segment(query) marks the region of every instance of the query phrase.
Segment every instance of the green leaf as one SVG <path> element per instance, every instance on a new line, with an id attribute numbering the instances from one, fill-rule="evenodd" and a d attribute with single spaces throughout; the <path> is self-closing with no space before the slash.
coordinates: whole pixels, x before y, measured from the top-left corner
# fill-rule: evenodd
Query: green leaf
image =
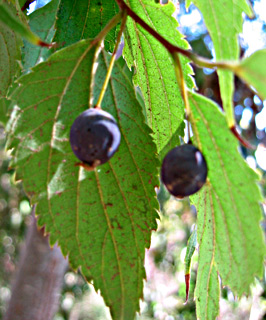
<path id="1" fill-rule="evenodd" d="M 6 124 L 7 120 L 8 120 L 7 115 L 7 100 L 4 98 L 0 98 L 0 123 L 5 124 Z"/>
<path id="2" fill-rule="evenodd" d="M 240 296 L 244 293 L 248 293 L 250 284 L 254 281 L 254 276 L 261 276 L 263 269 L 263 260 L 265 252 L 265 247 L 260 222 L 262 218 L 262 211 L 260 205 L 262 198 L 257 182 L 258 176 L 246 163 L 238 151 L 238 142 L 227 127 L 225 117 L 214 103 L 202 96 L 195 94 L 190 94 L 190 104 L 192 112 L 191 123 L 193 128 L 194 140 L 206 158 L 208 169 L 208 181 L 202 191 L 193 197 L 195 203 L 199 203 L 198 208 L 198 240 L 200 247 L 200 257 L 202 257 L 202 269 L 207 262 L 216 267 L 222 279 L 223 285 L 228 285 L 232 290 L 234 294 Z M 204 240 L 206 236 L 206 246 L 200 244 L 200 239 Z M 202 288 L 205 284 L 199 284 Z M 214 271 L 210 269 L 209 274 Z"/>
<path id="3" fill-rule="evenodd" d="M 196 290 L 195 288 L 196 309 L 197 319 L 201 319 L 211 320 L 216 319 L 219 314 L 219 308 L 220 288 L 219 281 L 216 269 L 214 265 L 208 260 L 204 259 L 207 264 L 204 265 L 201 261 L 199 263 Z"/>
<path id="4" fill-rule="evenodd" d="M 0 20 L 0 100 L 2 97 L 6 97 L 8 89 L 11 84 L 13 79 L 18 73 L 20 69 L 18 62 L 21 58 L 20 47 L 22 45 L 22 41 L 16 35 L 13 31 L 2 22 Z"/>
<path id="5" fill-rule="evenodd" d="M 29 25 L 32 31 L 46 42 L 49 43 L 52 41 L 55 32 L 54 27 L 56 15 L 59 3 L 59 0 L 52 0 L 48 4 L 37 10 L 28 16 L 29 20 Z M 22 51 L 23 57 L 22 61 L 24 70 L 27 70 L 32 67 L 40 61 L 40 59 L 46 60 L 52 51 L 47 48 L 33 45 L 29 42 L 25 42 L 24 46 Z"/>
<path id="6" fill-rule="evenodd" d="M 65 0 L 61 0 L 57 17 L 56 29 L 57 29 L 54 41 L 58 43 L 59 48 L 67 46 L 76 42 L 82 39 L 93 38 L 97 36 L 99 32 L 103 29 L 109 20 L 119 12 L 119 8 L 114 0 L 85 0 L 79 1 Z M 105 38 L 105 49 L 109 51 L 113 50 L 115 44 L 116 34 L 116 28 L 113 28 Z"/>
<path id="7" fill-rule="evenodd" d="M 215 224 L 212 209 L 212 200 L 210 195 L 208 186 L 205 186 L 201 191 L 192 197 L 198 211 L 198 222 L 197 235 L 199 247 L 199 254 L 197 278 L 195 291 L 196 307 L 197 318 L 201 320 L 215 320 L 219 313 L 219 309 L 220 287 L 216 268 L 214 264 L 215 246 Z"/>
<path id="8" fill-rule="evenodd" d="M 197 233 L 196 229 L 194 229 L 188 240 L 186 253 L 184 261 L 185 265 L 185 274 L 189 274 L 190 272 L 191 264 L 191 260 L 195 250 L 197 243 Z"/>
<path id="9" fill-rule="evenodd" d="M 17 169 L 17 177 L 23 180 L 24 188 L 32 203 L 38 202 L 37 212 L 40 225 L 45 225 L 52 244 L 58 241 L 64 254 L 67 255 L 73 268 L 80 266 L 83 274 L 88 280 L 92 279 L 96 290 L 100 289 L 101 293 L 110 309 L 114 319 L 133 319 L 139 307 L 139 300 L 142 296 L 143 280 L 145 273 L 143 265 L 145 248 L 149 247 L 151 232 L 156 226 L 158 204 L 155 198 L 155 186 L 159 184 L 155 146 L 150 135 L 150 129 L 145 124 L 140 105 L 137 102 L 132 84 L 119 65 L 114 68 L 102 106 L 116 118 L 121 132 L 121 143 L 118 151 L 111 160 L 90 172 L 76 166 L 77 159 L 73 154 L 69 142 L 69 132 L 74 119 L 88 107 L 88 103 L 93 97 L 90 92 L 95 54 L 95 47 L 90 48 L 90 41 L 83 41 L 56 52 L 46 62 L 38 64 L 30 73 L 19 80 L 21 84 L 15 92 L 12 98 L 17 100 L 17 106 L 13 113 L 9 126 L 9 146 L 14 149 L 14 164 Z M 109 57 L 105 52 L 99 55 L 94 90 L 95 102 L 106 74 Z"/>
<path id="10" fill-rule="evenodd" d="M 14 15 L 10 7 L 10 5 L 5 2 L 0 2 L 0 22 L 11 29 L 12 30 L 18 35 L 30 42 L 36 45 L 49 46 L 45 43 L 29 29 L 27 25 L 20 20 L 17 16 L 19 16 L 19 13 L 18 15 Z"/>
<path id="11" fill-rule="evenodd" d="M 186 292 L 186 303 L 188 300 L 190 283 L 190 276 L 191 262 L 194 252 L 196 248 L 197 242 L 197 233 L 196 228 L 195 228 L 189 238 L 187 246 L 186 253 L 184 261 L 185 267 L 185 274 Z"/>
<path id="12" fill-rule="evenodd" d="M 193 2 L 198 7 L 202 14 L 206 25 L 212 39 L 215 51 L 215 57 L 216 61 L 225 60 L 239 60 L 239 51 L 238 34 L 242 32 L 243 12 L 249 15 L 253 14 L 251 8 L 246 0 L 237 0 L 239 1 L 229 0 L 220 1 L 214 0 L 194 0 L 187 2 L 187 5 Z M 234 81 L 234 76 L 231 71 L 223 70 L 218 70 L 219 82 L 222 100 L 228 123 L 230 127 L 234 124 L 234 110 L 233 105 Z"/>
<path id="13" fill-rule="evenodd" d="M 154 132 L 153 137 L 157 145 L 157 148 L 161 158 L 172 148 L 179 144 L 179 136 L 184 134 L 184 103 L 177 83 L 172 59 L 165 48 L 152 36 L 130 18 L 128 18 L 125 36 L 125 48 L 124 53 L 129 67 L 135 66 L 136 74 L 134 78 L 134 84 L 140 88 L 144 97 L 146 108 L 146 117 L 149 125 Z M 163 36 L 172 43 L 186 49 L 190 47 L 184 39 L 182 35 L 176 29 L 178 25 L 176 20 L 172 16 L 175 10 L 174 4 L 170 3 L 164 6 L 155 3 L 149 0 L 138 1 L 128 0 L 127 2 L 133 11 L 137 13 L 142 19 Z M 188 64 L 188 60 L 180 57 L 182 62 L 183 70 L 188 88 L 193 88 L 193 82 L 191 76 L 192 70 Z"/>
<path id="14" fill-rule="evenodd" d="M 237 67 L 236 70 L 237 75 L 240 77 L 250 85 L 254 87 L 258 92 L 258 94 L 261 98 L 262 100 L 266 99 L 266 76 L 265 78 L 266 72 L 266 49 L 261 50 L 257 51 L 249 57 L 243 59 Z"/>

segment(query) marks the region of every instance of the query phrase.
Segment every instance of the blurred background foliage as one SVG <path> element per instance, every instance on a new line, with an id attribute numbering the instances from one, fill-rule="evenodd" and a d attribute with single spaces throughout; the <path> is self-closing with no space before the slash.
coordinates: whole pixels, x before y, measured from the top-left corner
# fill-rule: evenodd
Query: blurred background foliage
<path id="1" fill-rule="evenodd" d="M 141 302 L 141 312 L 137 319 L 184 320 L 196 319 L 193 297 L 197 268 L 197 251 L 194 255 L 192 263 L 190 294 L 189 302 L 185 304 L 184 260 L 187 241 L 196 222 L 197 213 L 195 208 L 189 204 L 188 200 L 179 201 L 170 196 L 163 186 L 158 192 L 161 210 L 161 218 L 157 232 L 153 232 L 151 247 L 147 252 L 145 265 L 147 276 L 144 289 L 144 298 Z M 9 168 L 10 154 L 4 150 L 5 140 L 4 128 L 0 126 L 0 277 L 0 318 L 2 318 L 11 295 L 11 289 L 12 279 L 15 274 L 19 253 L 29 221 L 31 209 L 28 200 L 23 191 L 21 182 L 15 182 L 15 173 Z M 266 103 L 260 100 L 258 96 L 240 80 L 236 76 L 234 101 L 235 107 L 235 117 L 242 135 L 251 143 L 257 147 L 255 151 L 240 147 L 240 151 L 251 167 L 258 171 L 261 177 L 261 186 L 266 195 Z M 98 320 L 110 319 L 109 311 L 105 308 L 102 298 L 94 290 L 92 285 L 85 282 L 80 274 L 68 269 L 64 277 L 64 282 L 61 294 L 60 307 L 53 320 Z M 237 300 L 228 288 L 222 288 L 219 319 L 243 319 L 266 319 L 266 283 L 264 275 L 263 279 L 256 279 L 251 289 L 251 295 Z M 180 30 L 185 35 L 193 50 L 204 57 L 212 58 L 214 54 L 212 43 L 199 11 L 192 5 L 186 11 L 184 1 L 175 1 Z M 259 49 L 266 47 L 266 6 L 263 0 L 251 1 L 255 14 L 254 18 L 244 18 L 243 32 L 240 36 L 241 56 L 249 55 Z M 198 91 L 216 102 L 221 106 L 217 74 L 212 70 L 193 67 Z M 31 11 L 42 6 L 49 1 L 38 0 L 32 3 L 30 7 Z M 265 216 L 266 201 L 261 205 Z M 262 222 L 262 228 L 266 230 L 265 218 Z"/>

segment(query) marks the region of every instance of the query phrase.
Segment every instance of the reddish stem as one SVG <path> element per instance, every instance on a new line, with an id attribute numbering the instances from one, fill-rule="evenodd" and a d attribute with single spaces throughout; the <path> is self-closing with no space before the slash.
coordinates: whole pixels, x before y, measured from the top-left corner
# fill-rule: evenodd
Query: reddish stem
<path id="1" fill-rule="evenodd" d="M 36 0 L 27 0 L 23 6 L 22 5 L 21 11 L 25 11 L 29 6 L 31 3 L 35 1 Z"/>
<path id="2" fill-rule="evenodd" d="M 190 281 L 190 274 L 185 274 L 185 278 L 186 290 L 186 298 L 185 305 L 188 301 L 189 295 Z"/>
<path id="3" fill-rule="evenodd" d="M 39 46 L 46 47 L 50 49 L 50 48 L 54 47 L 55 43 L 50 43 L 50 44 L 45 42 L 41 40 L 39 40 L 37 44 Z"/>
<path id="4" fill-rule="evenodd" d="M 229 129 L 231 130 L 231 131 L 234 135 L 240 142 L 242 145 L 249 149 L 256 150 L 256 146 L 255 146 L 251 144 L 241 136 L 239 132 L 238 133 L 237 129 L 235 125 Z"/>
<path id="5" fill-rule="evenodd" d="M 129 16 L 136 22 L 152 35 L 155 38 L 171 53 L 177 52 L 189 58 L 191 58 L 191 54 L 192 53 L 187 50 L 183 49 L 172 44 L 168 41 L 156 31 L 152 28 L 144 21 L 134 12 L 131 9 L 123 0 L 115 0 L 122 11 L 126 11 Z"/>
<path id="6" fill-rule="evenodd" d="M 181 54 L 187 57 L 197 64 L 201 66 L 200 62 L 209 63 L 211 67 L 211 65 L 225 69 L 231 69 L 228 63 L 218 62 L 214 65 L 211 61 L 210 63 L 206 60 L 196 55 L 189 51 L 176 46 L 172 44 L 168 41 L 156 31 L 152 28 L 135 13 L 131 9 L 123 0 L 116 0 L 117 3 L 121 10 L 126 12 L 132 19 L 146 30 L 166 48 L 171 55 L 176 52 Z M 240 142 L 241 144 L 250 149 L 256 150 L 256 147 L 252 145 L 243 138 L 237 131 L 235 126 L 229 128 L 235 136 Z"/>

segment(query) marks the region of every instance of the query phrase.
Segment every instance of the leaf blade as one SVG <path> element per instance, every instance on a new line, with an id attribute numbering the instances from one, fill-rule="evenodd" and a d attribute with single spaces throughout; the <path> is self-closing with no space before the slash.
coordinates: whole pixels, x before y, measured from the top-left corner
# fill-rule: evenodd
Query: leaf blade
<path id="1" fill-rule="evenodd" d="M 0 76 L 0 98 L 6 97 L 8 89 L 12 83 L 13 78 L 18 74 L 20 69 L 18 62 L 20 60 L 21 56 L 20 48 L 22 44 L 22 42 L 18 36 L 10 28 L 0 21 L 0 71 L 1 69 Z M 1 5 L 4 6 L 5 2 Z"/>
<path id="2" fill-rule="evenodd" d="M 4 2 L 0 3 L 0 20 L 1 22 L 20 36 L 33 44 L 38 45 L 48 46 L 49 45 L 45 43 L 27 27 L 25 23 L 24 23 L 12 13 L 12 10 L 10 10 L 10 6 L 7 3 Z"/>
<path id="3" fill-rule="evenodd" d="M 131 68 L 133 65 L 136 70 L 136 75 L 134 78 L 134 84 L 140 87 L 145 100 L 146 110 L 145 116 L 154 133 L 153 136 L 161 159 L 168 151 L 179 143 L 179 135 L 183 136 L 184 124 L 184 103 L 177 83 L 172 60 L 166 49 L 144 29 L 136 24 L 130 17 L 127 22 L 125 38 L 125 48 L 124 52 L 127 63 Z M 168 40 L 173 43 L 187 49 L 189 46 L 180 33 L 176 30 L 177 26 L 177 22 L 172 16 L 175 10 L 174 6 L 171 2 L 163 6 L 147 0 L 143 1 L 137 1 L 129 0 L 127 3 L 133 11 L 139 15 L 144 21 Z M 190 76 L 192 72 L 187 59 L 180 57 L 186 82 L 189 88 L 193 88 L 193 82 Z"/>
<path id="4" fill-rule="evenodd" d="M 192 197 L 193 201 L 197 207 L 198 211 L 198 232 L 199 254 L 198 271 L 195 291 L 196 307 L 197 317 L 202 320 L 204 319 L 208 320 L 215 319 L 219 313 L 219 306 L 220 288 L 217 271 L 214 265 L 215 247 L 215 228 L 214 217 L 211 209 L 212 205 L 212 200 L 209 192 L 210 188 L 207 184 L 201 191 Z"/>
<path id="5" fill-rule="evenodd" d="M 77 2 L 73 2 L 72 0 L 62 0 L 60 3 L 57 19 L 56 28 L 57 29 L 54 40 L 58 43 L 58 49 L 72 44 L 82 39 L 92 38 L 96 37 L 101 30 L 102 30 L 109 20 L 117 14 L 119 10 L 115 0 L 89 0 Z M 116 28 L 113 28 L 107 35 L 105 39 L 105 49 L 112 51 L 115 45 L 116 33 Z"/>
<path id="6" fill-rule="evenodd" d="M 196 227 L 192 232 L 188 240 L 185 258 L 184 260 L 185 270 L 185 274 L 186 292 L 186 299 L 185 303 L 187 303 L 189 296 L 190 281 L 190 277 L 191 261 L 195 250 L 197 245 L 197 234 Z"/>
<path id="7" fill-rule="evenodd" d="M 59 4 L 59 0 L 52 0 L 46 5 L 35 11 L 28 16 L 29 20 L 29 27 L 35 34 L 48 43 L 52 41 L 55 32 L 54 27 L 57 10 Z M 27 71 L 42 59 L 44 60 L 47 59 L 51 52 L 52 51 L 47 48 L 33 45 L 25 40 L 24 46 L 22 49 L 22 59 L 24 71 Z"/>
<path id="8" fill-rule="evenodd" d="M 246 82 L 257 90 L 259 95 L 261 96 L 262 100 L 266 99 L 266 82 L 265 78 L 266 70 L 265 66 L 266 58 L 266 49 L 265 49 L 254 52 L 251 56 L 241 60 L 240 64 L 236 67 L 236 72 L 238 75 L 240 77 Z"/>
<path id="9" fill-rule="evenodd" d="M 244 292 L 248 294 L 250 285 L 253 281 L 255 275 L 261 276 L 262 272 L 262 263 L 265 252 L 265 246 L 260 226 L 261 214 L 260 202 L 262 198 L 260 191 L 257 185 L 257 176 L 253 170 L 249 168 L 237 150 L 237 142 L 228 129 L 224 117 L 215 104 L 208 99 L 196 94 L 190 94 L 190 103 L 192 111 L 192 124 L 195 140 L 205 156 L 208 167 L 208 182 L 209 188 L 208 193 L 211 198 L 211 203 L 208 210 L 212 212 L 214 224 L 213 231 L 215 234 L 215 244 L 214 248 L 215 252 L 214 260 L 224 285 L 229 285 L 233 292 L 237 295 L 241 296 Z M 249 185 L 244 185 L 242 181 L 249 181 Z M 202 219 L 203 211 L 199 215 L 199 219 Z M 209 236 L 213 236 L 210 231 Z"/>
<path id="10" fill-rule="evenodd" d="M 208 30 L 212 39 L 215 51 L 215 58 L 217 61 L 226 60 L 238 60 L 240 51 L 238 40 L 238 34 L 242 32 L 243 12 L 250 16 L 252 13 L 251 7 L 246 0 L 241 0 L 236 2 L 232 0 L 226 0 L 221 3 L 214 0 L 193 0 L 193 3 L 198 7 L 202 14 Z M 234 125 L 234 110 L 233 106 L 234 80 L 234 76 L 232 72 L 227 70 L 218 70 L 219 83 L 223 105 L 226 115 L 228 123 L 230 127 Z"/>
<path id="11" fill-rule="evenodd" d="M 39 225 L 46 225 L 46 231 L 51 233 L 50 238 L 52 244 L 58 241 L 63 253 L 68 256 L 73 269 L 82 266 L 82 271 L 87 280 L 93 279 L 96 290 L 100 290 L 114 318 L 133 319 L 139 307 L 145 273 L 143 263 L 145 250 L 150 244 L 151 231 L 156 228 L 156 208 L 158 208 L 154 188 L 158 183 L 158 163 L 155 159 L 156 149 L 152 141 L 149 128 L 145 125 L 141 109 L 135 97 L 135 93 L 130 81 L 119 66 L 115 66 L 103 103 L 104 109 L 116 117 L 121 133 L 121 142 L 118 153 L 108 162 L 91 172 L 87 172 L 75 166 L 76 159 L 71 150 L 68 137 L 71 124 L 77 115 L 86 109 L 92 96 L 90 92 L 93 66 L 95 57 L 95 49 L 89 47 L 90 42 L 86 40 L 61 50 L 51 56 L 45 63 L 41 63 L 33 68 L 33 72 L 21 78 L 22 85 L 14 92 L 13 99 L 17 98 L 17 104 L 20 109 L 13 116 L 9 146 L 16 149 L 14 164 L 17 168 L 17 176 L 24 180 L 24 187 L 32 202 L 38 202 L 37 210 Z M 94 90 L 95 100 L 105 76 L 108 62 L 108 55 L 103 53 L 99 57 Z"/>

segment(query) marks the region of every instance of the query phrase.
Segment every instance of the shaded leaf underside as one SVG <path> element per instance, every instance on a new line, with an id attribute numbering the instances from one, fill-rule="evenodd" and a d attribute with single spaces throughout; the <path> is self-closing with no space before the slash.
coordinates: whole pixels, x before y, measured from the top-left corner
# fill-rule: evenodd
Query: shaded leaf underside
<path id="1" fill-rule="evenodd" d="M 0 98 L 6 97 L 8 89 L 11 84 L 14 77 L 19 71 L 19 66 L 18 62 L 20 59 L 20 47 L 22 44 L 22 42 L 10 28 L 0 21 Z"/>
<path id="2" fill-rule="evenodd" d="M 11 29 L 17 36 L 21 37 L 34 44 L 37 45 L 43 44 L 40 38 L 33 33 L 28 26 L 26 17 L 20 12 L 20 7 L 16 8 L 10 3 L 6 0 L 0 2 L 0 22 Z"/>
<path id="3" fill-rule="evenodd" d="M 52 0 L 51 2 L 30 14 L 28 18 L 29 18 L 29 25 L 32 31 L 37 35 L 44 41 L 48 43 L 51 43 L 55 32 L 54 27 L 59 0 Z M 23 56 L 22 54 L 23 69 L 26 71 L 32 67 L 40 61 L 40 59 L 46 60 L 51 52 L 48 48 L 37 46 L 25 41 L 24 46 L 22 50 Z"/>
<path id="4" fill-rule="evenodd" d="M 7 111 L 7 106 L 8 102 L 7 102 L 6 98 L 0 98 L 0 123 L 6 124 L 7 120 L 8 122 Z"/>
<path id="5" fill-rule="evenodd" d="M 89 41 L 82 41 L 52 55 L 47 61 L 36 66 L 31 73 L 20 79 L 21 86 L 16 90 L 12 98 L 18 101 L 12 116 L 13 121 L 9 123 L 10 137 L 9 147 L 14 148 L 14 164 L 17 168 L 17 177 L 23 179 L 24 188 L 33 203 L 38 202 L 37 212 L 39 216 L 39 225 L 46 225 L 46 231 L 51 233 L 50 238 L 52 243 L 58 241 L 64 254 L 69 256 L 69 260 L 73 268 L 81 267 L 86 279 L 93 279 L 95 288 L 100 290 L 115 319 L 133 319 L 139 307 L 139 300 L 142 296 L 143 280 L 145 276 L 143 265 L 145 248 L 149 247 L 151 230 L 156 228 L 156 213 L 157 203 L 154 188 L 158 183 L 158 178 L 155 146 L 150 136 L 150 129 L 145 125 L 141 109 L 136 99 L 133 87 L 119 66 L 115 66 L 103 103 L 103 109 L 109 112 L 117 119 L 122 134 L 120 149 L 109 162 L 90 172 L 75 166 L 77 160 L 71 150 L 69 143 L 69 131 L 74 118 L 88 107 L 88 103 L 92 97 L 89 91 L 95 52 L 94 48 L 89 49 Z M 96 99 L 105 76 L 109 57 L 103 52 L 99 57 L 94 90 Z"/>
<path id="6" fill-rule="evenodd" d="M 57 29 L 54 41 L 58 43 L 58 48 L 70 45 L 82 39 L 95 38 L 107 23 L 119 10 L 115 0 L 84 0 L 80 1 L 66 0 L 61 0 L 57 17 L 56 29 Z M 116 28 L 113 28 L 105 38 L 105 50 L 112 51 L 114 47 L 116 34 Z"/>
<path id="7" fill-rule="evenodd" d="M 179 144 L 179 135 L 183 136 L 184 124 L 184 103 L 177 82 L 174 70 L 172 59 L 165 48 L 145 30 L 137 24 L 130 18 L 128 18 L 125 36 L 125 47 L 124 54 L 129 67 L 135 67 L 136 73 L 134 80 L 134 84 L 140 87 L 145 101 L 146 109 L 146 118 L 149 125 L 153 131 L 153 136 L 161 159 L 172 148 Z M 174 4 L 170 3 L 164 6 L 149 0 L 130 0 L 126 1 L 133 11 L 137 13 L 144 21 L 168 40 L 174 44 L 187 49 L 189 46 L 180 33 L 176 30 L 177 26 L 177 22 L 172 16 L 175 10 Z M 190 76 L 192 70 L 188 64 L 188 60 L 181 57 L 184 75 L 189 88 L 193 88 L 193 82 Z"/>
<path id="8" fill-rule="evenodd" d="M 248 293 L 250 284 L 254 281 L 254 275 L 261 276 L 262 272 L 265 249 L 260 222 L 262 214 L 259 202 L 263 199 L 256 183 L 258 178 L 256 174 L 246 163 L 237 150 L 238 145 L 237 141 L 229 131 L 224 117 L 215 104 L 202 96 L 195 94 L 190 94 L 190 104 L 192 111 L 191 121 L 194 134 L 194 141 L 199 147 L 205 156 L 208 167 L 208 180 L 206 185 L 199 193 L 192 197 L 198 210 L 198 241 L 200 246 L 199 271 L 209 266 L 209 276 L 214 272 L 211 266 L 215 265 L 222 279 L 223 285 L 228 285 L 236 295 L 240 296 L 244 293 Z M 197 295 L 207 295 L 203 284 L 199 282 L 197 289 Z M 202 277 L 200 271 L 198 277 Z"/>

